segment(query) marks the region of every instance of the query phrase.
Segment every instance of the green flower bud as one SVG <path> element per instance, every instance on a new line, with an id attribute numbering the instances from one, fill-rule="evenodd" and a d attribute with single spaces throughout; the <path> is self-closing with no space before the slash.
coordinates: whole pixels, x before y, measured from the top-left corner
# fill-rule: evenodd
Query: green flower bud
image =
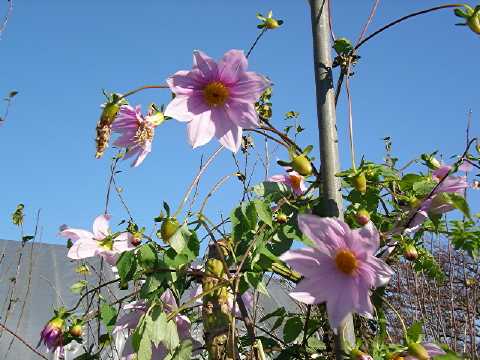
<path id="1" fill-rule="evenodd" d="M 213 258 L 208 260 L 206 264 L 206 271 L 207 273 L 215 276 L 221 278 L 224 274 L 224 267 L 222 261 Z"/>
<path id="2" fill-rule="evenodd" d="M 476 16 L 472 16 L 467 20 L 467 24 L 470 29 L 477 34 L 480 34 L 480 13 L 476 13 L 478 14 Z"/>
<path id="3" fill-rule="evenodd" d="M 163 222 L 160 229 L 161 237 L 167 244 L 169 242 L 168 241 L 175 233 L 178 229 L 179 228 L 179 224 L 176 218 L 172 217 L 168 218 L 166 218 Z"/>
<path id="4" fill-rule="evenodd" d="M 418 253 L 417 250 L 413 244 L 407 244 L 404 249 L 404 256 L 407 260 L 411 261 L 415 261 L 418 257 Z"/>
<path id="5" fill-rule="evenodd" d="M 71 335 L 78 338 L 82 336 L 83 334 L 83 330 L 81 325 L 80 324 L 76 324 L 76 325 L 71 326 L 69 330 L 70 335 Z"/>
<path id="6" fill-rule="evenodd" d="M 274 29 L 278 28 L 281 24 L 279 24 L 279 23 L 276 19 L 272 18 L 267 18 L 265 22 L 265 27 L 268 29 Z"/>
<path id="7" fill-rule="evenodd" d="M 291 162 L 291 167 L 302 176 L 309 176 L 312 174 L 313 170 L 310 160 L 304 155 L 303 154 L 301 155 L 295 156 Z"/>
<path id="8" fill-rule="evenodd" d="M 354 188 L 358 191 L 363 194 L 365 194 L 367 189 L 367 181 L 364 173 L 362 172 L 360 172 L 352 178 L 352 184 Z"/>
<path id="9" fill-rule="evenodd" d="M 356 213 L 355 218 L 356 222 L 360 225 L 366 225 L 370 220 L 370 216 L 369 212 L 365 209 L 361 209 Z"/>

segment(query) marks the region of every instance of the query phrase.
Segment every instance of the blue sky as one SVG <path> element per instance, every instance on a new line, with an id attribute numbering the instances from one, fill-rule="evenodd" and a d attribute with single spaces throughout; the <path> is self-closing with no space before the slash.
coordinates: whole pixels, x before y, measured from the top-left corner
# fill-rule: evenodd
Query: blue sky
<path id="1" fill-rule="evenodd" d="M 125 92 L 140 85 L 164 83 L 166 77 L 178 70 L 191 68 L 192 50 L 201 49 L 217 59 L 230 48 L 248 49 L 257 34 L 255 13 L 273 10 L 275 15 L 285 21 L 284 27 L 263 37 L 250 59 L 250 69 L 269 76 L 274 82 L 274 121 L 280 128 L 284 124 L 283 113 L 292 110 L 300 112 L 302 125 L 308 129 L 300 139 L 301 145 L 314 144 L 317 148 L 317 139 L 309 10 L 306 1 L 271 0 L 226 2 L 219 0 L 197 1 L 54 1 L 42 2 L 27 0 L 15 3 L 13 15 L 1 40 L 0 94 L 18 90 L 7 121 L 0 129 L 0 155 L 3 166 L 0 191 L 0 238 L 18 239 L 18 231 L 10 222 L 10 216 L 18 203 L 25 203 L 27 232 L 31 232 L 35 212 L 41 208 L 42 241 L 51 243 L 62 242 L 56 235 L 58 226 L 65 223 L 75 227 L 90 228 L 93 218 L 103 212 L 109 163 L 113 149 L 101 161 L 94 158 L 94 132 L 103 99 L 102 90 Z M 472 134 L 477 136 L 479 112 L 478 83 L 479 38 L 465 28 L 452 26 L 457 22 L 450 9 L 411 20 L 385 33 L 361 49 L 361 59 L 352 82 L 353 110 L 357 156 L 380 162 L 384 154 L 383 137 L 392 135 L 394 151 L 403 164 L 420 153 L 438 150 L 447 155 L 460 153 L 464 146 L 467 109 L 473 110 Z M 175 208 L 198 168 L 202 153 L 209 154 L 218 146 L 215 141 L 193 152 L 187 143 L 184 124 L 171 121 L 157 130 L 152 153 L 139 168 L 131 169 L 126 161 L 117 180 L 124 189 L 124 195 L 138 224 L 150 226 L 165 199 Z M 355 39 L 369 13 L 371 1 L 334 1 L 334 30 L 337 37 L 344 36 Z M 412 2 L 384 1 L 381 5 L 370 29 L 374 29 L 402 15 L 438 4 L 432 1 Z M 228 213 L 239 199 L 241 186 L 233 179 L 210 201 L 209 210 L 213 217 Z M 200 185 L 204 195 L 220 177 L 236 170 L 231 155 L 225 150 Z M 342 168 L 349 166 L 346 104 L 343 98 L 339 103 L 338 122 Z M 165 90 L 150 90 L 129 99 L 146 107 L 150 102 L 167 103 L 171 95 Z M 115 222 L 126 217 L 114 196 L 111 211 Z"/>

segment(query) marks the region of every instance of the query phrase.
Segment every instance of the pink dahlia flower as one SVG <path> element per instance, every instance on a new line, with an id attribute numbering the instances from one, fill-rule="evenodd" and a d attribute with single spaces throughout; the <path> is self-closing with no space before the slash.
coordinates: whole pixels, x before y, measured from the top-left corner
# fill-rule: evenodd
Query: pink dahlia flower
<path id="1" fill-rule="evenodd" d="M 145 314 L 148 309 L 146 303 L 143 301 L 138 301 L 125 305 L 123 309 L 129 311 L 129 312 L 118 320 L 112 333 L 115 334 L 125 331 L 128 333 L 132 332 L 137 326 L 141 317 Z M 176 315 L 175 320 L 180 340 L 192 339 L 190 331 L 191 324 L 189 319 L 183 315 Z M 168 313 L 177 310 L 177 303 L 170 289 L 167 289 L 160 298 L 163 303 L 165 312 Z M 122 352 L 121 360 L 131 360 L 135 359 L 135 352 L 132 345 L 131 337 L 128 337 Z M 162 360 L 167 356 L 168 352 L 164 345 L 160 343 L 159 346 L 153 346 L 152 353 L 152 360 Z"/>
<path id="2" fill-rule="evenodd" d="M 446 353 L 441 348 L 436 345 L 432 343 L 421 343 L 422 347 L 425 349 L 428 354 L 429 358 L 433 358 L 436 356 L 441 355 L 445 355 Z M 406 360 L 422 360 L 422 359 L 416 356 L 411 354 L 407 354 L 404 358 Z"/>
<path id="3" fill-rule="evenodd" d="M 339 219 L 331 218 L 323 218 L 313 215 L 298 215 L 298 222 L 300 230 L 314 242 L 315 247 L 287 251 L 280 258 L 297 271 L 301 273 L 304 277 L 296 287 L 289 295 L 296 300 L 308 304 L 316 304 L 326 302 L 328 317 L 332 328 L 338 328 L 349 313 L 355 312 L 365 316 L 372 316 L 373 308 L 370 298 L 370 290 L 385 285 L 389 280 L 393 273 L 392 269 L 380 259 L 374 256 L 379 246 L 379 234 L 371 222 L 359 229 L 351 230 L 348 225 Z"/>
<path id="4" fill-rule="evenodd" d="M 113 234 L 110 232 L 109 225 L 110 215 L 100 215 L 94 220 L 93 227 L 93 233 L 82 229 L 76 229 L 62 226 L 63 230 L 58 235 L 72 240 L 73 244 L 68 253 L 67 257 L 77 260 L 97 256 L 101 256 L 111 265 L 116 265 L 117 255 L 125 251 L 131 250 L 136 247 L 131 243 L 134 240 L 132 235 L 126 232 Z"/>
<path id="5" fill-rule="evenodd" d="M 46 346 L 48 351 L 54 351 L 58 348 L 63 346 L 63 338 L 64 320 L 60 318 L 54 318 L 48 322 L 42 330 L 40 335 L 40 339 L 39 346 L 41 342 Z"/>
<path id="6" fill-rule="evenodd" d="M 113 144 L 115 146 L 129 149 L 128 150 L 124 158 L 125 159 L 135 156 L 132 167 L 136 167 L 140 165 L 146 157 L 151 151 L 155 128 L 163 119 L 163 118 L 159 121 L 158 117 L 150 114 L 144 117 L 141 112 L 141 106 L 133 107 L 126 105 L 121 106 L 115 119 L 112 124 L 112 131 L 120 134 Z"/>
<path id="7" fill-rule="evenodd" d="M 267 181 L 273 182 L 282 183 L 286 185 L 291 188 L 294 193 L 299 196 L 303 194 L 307 189 L 304 181 L 304 177 L 295 171 L 291 171 L 286 174 L 280 174 L 271 176 Z"/>
<path id="8" fill-rule="evenodd" d="M 432 174 L 433 179 L 438 182 L 442 181 L 436 189 L 431 197 L 422 203 L 422 204 L 408 227 L 407 232 L 416 231 L 421 224 L 428 218 L 428 213 L 437 214 L 442 214 L 453 210 L 455 208 L 449 204 L 442 201 L 441 193 L 454 193 L 463 196 L 465 191 L 468 187 L 468 184 L 466 176 L 462 176 L 448 175 L 448 174 L 452 167 L 448 165 L 442 165 L 441 167 L 435 170 Z M 462 171 L 470 171 L 471 167 L 469 164 L 462 164 L 459 169 Z"/>
<path id="9" fill-rule="evenodd" d="M 189 71 L 179 71 L 166 80 L 171 90 L 176 96 L 168 105 L 165 110 L 165 115 L 187 123 L 188 138 L 191 145 L 195 148 L 206 144 L 215 136 L 223 146 L 236 153 L 241 145 L 242 129 L 251 129 L 259 126 L 259 120 L 255 108 L 255 103 L 266 88 L 270 86 L 270 82 L 262 76 L 255 73 L 247 71 L 248 61 L 242 50 L 229 50 L 218 63 L 199 50 L 193 52 L 193 69 Z"/>

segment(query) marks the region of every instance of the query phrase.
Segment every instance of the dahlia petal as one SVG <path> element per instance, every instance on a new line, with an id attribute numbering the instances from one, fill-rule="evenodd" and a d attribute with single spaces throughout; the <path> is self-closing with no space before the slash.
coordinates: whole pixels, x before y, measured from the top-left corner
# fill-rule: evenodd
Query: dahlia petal
<path id="1" fill-rule="evenodd" d="M 168 311 L 175 311 L 177 308 L 177 303 L 175 298 L 171 290 L 170 289 L 166 289 L 160 298 L 166 307 Z"/>
<path id="2" fill-rule="evenodd" d="M 113 247 L 113 251 L 116 253 L 121 253 L 125 251 L 133 250 L 136 247 L 132 244 L 131 239 L 120 240 L 118 237 L 114 240 Z"/>
<path id="3" fill-rule="evenodd" d="M 198 70 L 186 71 L 182 70 L 177 72 L 166 80 L 166 81 L 169 86 L 171 91 L 177 95 L 190 95 L 193 91 L 201 89 L 204 85 L 201 74 Z"/>
<path id="4" fill-rule="evenodd" d="M 281 183 L 288 185 L 290 185 L 289 181 L 289 177 L 286 175 L 281 174 L 277 174 L 272 176 L 267 179 L 268 182 L 272 182 Z"/>
<path id="5" fill-rule="evenodd" d="M 237 125 L 243 128 L 248 129 L 253 129 L 259 127 L 259 119 L 254 107 L 253 103 L 247 103 L 231 101 L 225 108 L 230 119 L 232 121 Z"/>
<path id="6" fill-rule="evenodd" d="M 186 122 L 194 120 L 195 116 L 209 110 L 208 106 L 203 99 L 203 95 L 199 92 L 192 92 L 192 94 L 188 96 L 186 95 L 179 95 L 176 97 L 168 104 L 164 114 L 177 120 L 182 122 Z"/>
<path id="7" fill-rule="evenodd" d="M 315 250 L 310 248 L 301 248 L 303 249 L 290 250 L 282 254 L 279 258 L 283 261 L 287 263 L 290 267 L 299 272 L 303 275 L 308 278 L 317 278 L 318 268 L 320 265 L 318 260 L 315 256 Z"/>
<path id="8" fill-rule="evenodd" d="M 181 340 L 187 339 L 191 337 L 190 331 L 191 323 L 187 316 L 181 315 L 177 315 L 175 319 L 176 324 L 177 326 L 178 334 Z"/>
<path id="9" fill-rule="evenodd" d="M 339 219 L 331 218 L 324 218 L 314 215 L 306 214 L 298 215 L 298 223 L 300 230 L 312 240 L 314 241 L 317 248 L 322 254 L 330 255 L 332 251 L 331 249 L 345 248 L 346 246 L 344 239 L 350 232 L 349 226 Z"/>
<path id="10" fill-rule="evenodd" d="M 93 224 L 93 233 L 95 237 L 96 240 L 102 240 L 108 236 L 109 234 L 109 221 L 111 217 L 112 216 L 108 215 L 104 214 L 96 217 Z"/>
<path id="11" fill-rule="evenodd" d="M 423 343 L 422 345 L 427 351 L 430 357 L 447 354 L 440 348 L 440 347 L 435 344 L 431 343 Z"/>
<path id="12" fill-rule="evenodd" d="M 355 304 L 358 304 L 358 294 L 355 287 L 352 283 L 354 281 L 351 277 L 348 284 L 336 289 L 340 291 L 338 291 L 334 300 L 330 299 L 327 302 L 327 312 L 330 324 L 333 329 L 338 329 L 347 316 L 356 308 Z"/>
<path id="13" fill-rule="evenodd" d="M 140 311 L 132 311 L 127 314 L 123 315 L 119 320 L 117 320 L 115 327 L 112 332 L 112 334 L 114 334 L 125 329 L 135 329 L 139 322 L 141 317 L 144 313 Z"/>
<path id="14" fill-rule="evenodd" d="M 219 140 L 220 143 L 226 148 L 235 153 L 240 149 L 241 141 L 242 129 L 232 122 L 224 108 L 213 108 L 211 114 L 212 112 L 212 119 L 215 124 L 216 132 L 215 130 L 215 135 Z"/>
<path id="15" fill-rule="evenodd" d="M 223 57 L 220 61 L 218 65 L 218 75 L 220 80 L 224 83 L 230 84 L 235 83 L 239 79 L 240 75 L 244 73 L 248 66 L 248 61 L 244 54 L 243 50 L 238 50 L 232 49 L 225 53 Z"/>
<path id="16" fill-rule="evenodd" d="M 131 146 L 132 142 L 133 144 L 135 140 L 134 138 L 136 133 L 136 129 L 135 131 L 131 131 L 125 132 L 119 137 L 114 141 L 113 145 L 119 147 L 127 147 Z"/>
<path id="17" fill-rule="evenodd" d="M 151 142 L 148 142 L 147 146 L 141 151 L 139 153 L 135 160 L 132 162 L 131 166 L 133 167 L 137 167 L 143 162 L 146 157 L 151 151 Z"/>
<path id="18" fill-rule="evenodd" d="M 373 318 L 373 305 L 370 298 L 370 294 L 368 290 L 367 291 L 359 292 L 358 295 L 358 303 L 356 304 L 355 311 L 359 314 L 369 319 Z"/>
<path id="19" fill-rule="evenodd" d="M 98 249 L 98 250 L 96 253 L 96 255 L 98 255 L 102 257 L 109 265 L 114 266 L 116 265 L 117 259 L 117 254 L 112 251 L 106 251 L 102 249 Z"/>
<path id="20" fill-rule="evenodd" d="M 345 240 L 350 248 L 356 252 L 360 253 L 365 252 L 372 256 L 378 249 L 380 245 L 380 241 L 379 234 L 377 230 L 372 222 L 368 222 L 365 226 L 351 231 L 351 236 L 347 236 Z"/>
<path id="21" fill-rule="evenodd" d="M 201 73 L 202 79 L 207 81 L 212 80 L 216 80 L 218 76 L 218 70 L 216 62 L 206 54 L 199 50 L 195 50 L 193 53 L 193 68 L 198 69 Z"/>
<path id="22" fill-rule="evenodd" d="M 99 244 L 98 241 L 92 240 L 82 239 L 75 242 L 69 250 L 67 255 L 69 258 L 77 260 L 92 257 L 96 255 L 99 248 Z"/>
<path id="23" fill-rule="evenodd" d="M 215 134 L 216 129 L 216 125 L 211 119 L 211 111 L 207 111 L 197 116 L 191 121 L 188 123 L 187 128 L 188 137 L 189 141 L 193 148 L 195 148 L 206 144 L 212 139 Z"/>
<path id="24" fill-rule="evenodd" d="M 265 89 L 269 87 L 271 84 L 267 79 L 260 75 L 253 72 L 244 72 L 235 84 L 230 87 L 230 95 L 232 100 L 242 102 L 249 103 L 253 103 L 257 101 L 260 97 Z"/>
<path id="25" fill-rule="evenodd" d="M 82 229 L 66 228 L 67 229 L 60 231 L 59 236 L 69 239 L 70 239 L 74 242 L 80 239 L 93 240 L 94 236 L 91 232 Z"/>

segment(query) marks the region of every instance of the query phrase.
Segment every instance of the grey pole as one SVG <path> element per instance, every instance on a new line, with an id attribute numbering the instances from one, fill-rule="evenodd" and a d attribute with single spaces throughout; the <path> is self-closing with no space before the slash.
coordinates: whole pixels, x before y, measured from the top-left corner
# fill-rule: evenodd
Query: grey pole
<path id="1" fill-rule="evenodd" d="M 340 169 L 338 150 L 338 137 L 336 127 L 336 115 L 332 71 L 332 66 L 329 18 L 329 0 L 309 0 L 310 4 L 313 41 L 316 92 L 321 166 L 321 194 L 324 199 L 323 208 L 324 216 L 343 218 L 341 188 L 340 181 L 335 175 Z M 350 315 L 341 328 L 337 329 L 337 334 L 335 338 L 335 345 L 336 359 L 345 359 L 344 353 L 346 342 L 354 345 L 355 337 L 352 315 Z"/>

